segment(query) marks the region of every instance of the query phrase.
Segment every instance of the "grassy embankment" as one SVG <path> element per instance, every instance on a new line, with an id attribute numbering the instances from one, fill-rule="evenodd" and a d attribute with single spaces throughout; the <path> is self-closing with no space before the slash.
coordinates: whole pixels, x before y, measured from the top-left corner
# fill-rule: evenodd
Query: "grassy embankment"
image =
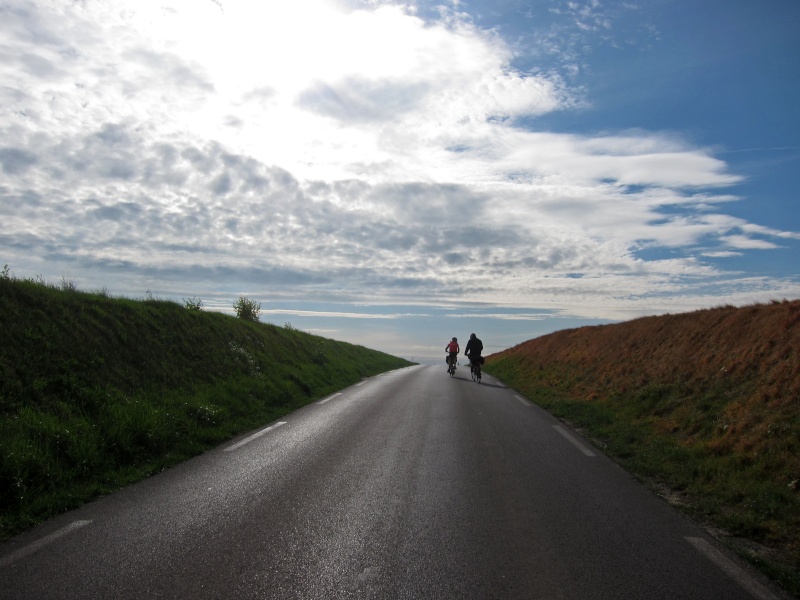
<path id="1" fill-rule="evenodd" d="M 485 369 L 560 418 L 571 422 L 627 469 L 677 505 L 715 530 L 717 535 L 800 598 L 800 300 L 739 308 L 728 306 L 686 314 L 643 318 L 620 324 L 566 330 L 538 338 L 487 358 Z"/>
<path id="2" fill-rule="evenodd" d="M 0 533 L 1 539 L 52 516 L 207 450 L 237 434 L 259 426 L 363 378 L 411 364 L 405 360 L 359 346 L 315 336 L 296 330 L 188 308 L 170 301 L 122 299 L 76 291 L 69 284 L 56 287 L 9 277 L 7 269 L 0 278 Z"/>

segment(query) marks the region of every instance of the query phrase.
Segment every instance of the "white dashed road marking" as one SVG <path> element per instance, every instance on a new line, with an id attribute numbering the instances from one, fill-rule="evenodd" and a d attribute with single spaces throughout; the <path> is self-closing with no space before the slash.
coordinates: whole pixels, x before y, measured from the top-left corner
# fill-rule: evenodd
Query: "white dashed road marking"
<path id="1" fill-rule="evenodd" d="M 279 422 L 275 424 L 255 433 L 248 437 L 224 449 L 224 451 L 229 452 L 235 450 L 248 443 L 260 437 L 268 432 L 286 424 L 286 422 Z"/>
<path id="2" fill-rule="evenodd" d="M 338 396 L 341 395 L 341 392 L 338 392 L 318 402 L 317 404 L 324 404 L 329 401 Z"/>
<path id="3" fill-rule="evenodd" d="M 756 598 L 763 600 L 778 600 L 776 596 L 757 582 L 745 572 L 704 539 L 695 537 L 687 537 L 686 540 L 713 562 L 740 585 Z"/>
<path id="4" fill-rule="evenodd" d="M 557 431 L 566 439 L 577 448 L 585 455 L 589 457 L 595 456 L 595 454 L 585 446 L 578 440 L 561 427 L 559 426 L 553 426 L 556 431 Z"/>
<path id="5" fill-rule="evenodd" d="M 18 560 L 36 552 L 41 548 L 72 532 L 91 523 L 91 520 L 78 520 L 46 536 L 41 539 L 22 548 L 0 560 L 0 568 L 8 566 L 12 564 Z"/>

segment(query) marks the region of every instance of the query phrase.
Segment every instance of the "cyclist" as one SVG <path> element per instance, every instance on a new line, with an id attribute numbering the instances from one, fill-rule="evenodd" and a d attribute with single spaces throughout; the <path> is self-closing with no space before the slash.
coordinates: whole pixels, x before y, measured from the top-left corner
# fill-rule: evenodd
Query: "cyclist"
<path id="1" fill-rule="evenodd" d="M 482 361 L 481 352 L 482 354 L 483 346 L 482 341 L 478 338 L 475 333 L 471 333 L 470 338 L 465 348 L 465 355 L 469 358 L 473 371 L 476 364 L 480 365 Z"/>
<path id="2" fill-rule="evenodd" d="M 455 370 L 456 361 L 456 357 L 460 350 L 460 348 L 456 337 L 453 337 L 451 341 L 447 345 L 445 349 L 448 354 L 446 361 L 448 365 L 448 372 L 450 372 L 451 367 Z"/>

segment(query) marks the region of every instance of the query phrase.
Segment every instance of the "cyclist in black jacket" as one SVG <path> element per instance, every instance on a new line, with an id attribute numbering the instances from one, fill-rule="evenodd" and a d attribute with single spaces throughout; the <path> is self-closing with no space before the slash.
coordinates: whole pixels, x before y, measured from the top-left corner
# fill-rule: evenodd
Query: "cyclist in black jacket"
<path id="1" fill-rule="evenodd" d="M 470 338 L 465 348 L 464 354 L 469 357 L 471 363 L 473 364 L 477 363 L 480 364 L 483 347 L 482 341 L 478 338 L 475 333 L 471 333 Z"/>

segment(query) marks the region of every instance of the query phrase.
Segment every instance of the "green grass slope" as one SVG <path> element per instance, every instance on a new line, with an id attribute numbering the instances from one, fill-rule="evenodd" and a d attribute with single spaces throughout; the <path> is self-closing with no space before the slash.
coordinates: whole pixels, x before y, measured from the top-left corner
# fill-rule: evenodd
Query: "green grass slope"
<path id="1" fill-rule="evenodd" d="M 729 306 L 683 314 L 641 318 L 626 323 L 561 331 L 529 341 L 488 358 L 484 369 L 558 416 L 574 424 L 634 474 L 712 528 L 723 539 L 800 597 L 800 300 L 737 308 Z"/>
<path id="2" fill-rule="evenodd" d="M 0 538 L 6 537 L 44 519 L 207 450 L 237 434 L 262 425 L 301 406 L 372 375 L 411 364 L 405 360 L 359 346 L 307 334 L 296 330 L 187 308 L 169 301 L 118 299 L 6 277 L 0 277 Z"/>

